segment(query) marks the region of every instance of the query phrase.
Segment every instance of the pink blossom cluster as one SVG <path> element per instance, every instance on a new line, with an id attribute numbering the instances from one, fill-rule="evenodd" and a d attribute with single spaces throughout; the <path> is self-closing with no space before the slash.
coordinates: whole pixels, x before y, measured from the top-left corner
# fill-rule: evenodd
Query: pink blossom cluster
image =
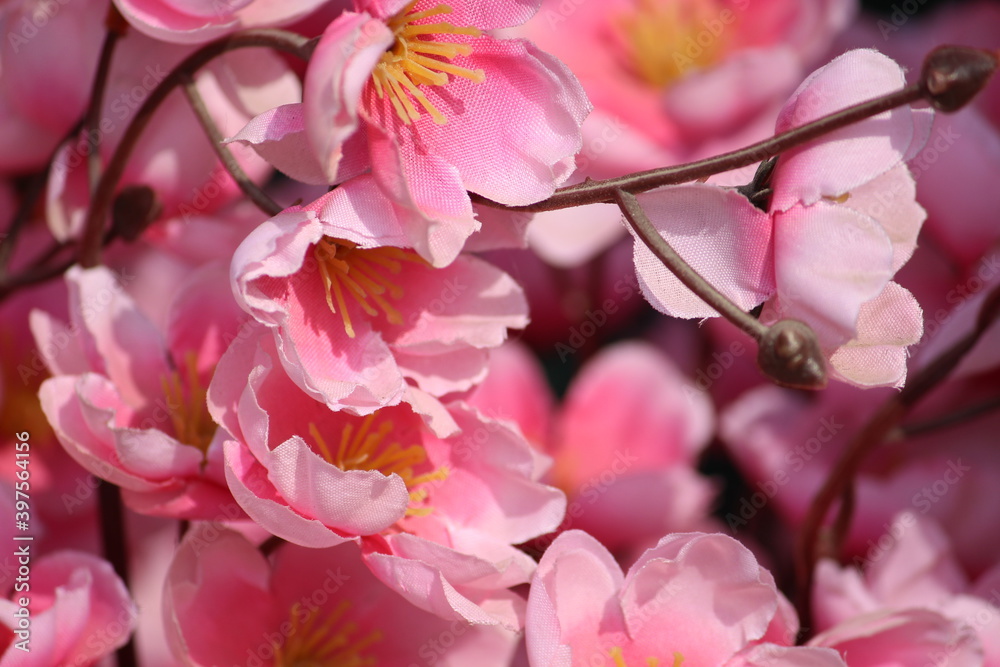
<path id="1" fill-rule="evenodd" d="M 921 59 L 940 43 L 968 44 L 997 68 L 1000 11 L 986 3 L 869 15 L 851 0 L 286 0 L 10 0 L 0 11 L 0 313 L 0 523 L 0 666 L 440 665 L 666 667 L 1000 666 L 1000 453 L 996 446 L 1000 361 L 1000 87 L 973 66 L 955 66 L 950 80 Z M 768 153 L 767 143 L 837 118 L 841 110 L 882 99 L 894 102 Z M 972 90 L 960 112 L 946 115 L 951 86 Z M 818 377 L 802 391 L 803 368 Z"/>

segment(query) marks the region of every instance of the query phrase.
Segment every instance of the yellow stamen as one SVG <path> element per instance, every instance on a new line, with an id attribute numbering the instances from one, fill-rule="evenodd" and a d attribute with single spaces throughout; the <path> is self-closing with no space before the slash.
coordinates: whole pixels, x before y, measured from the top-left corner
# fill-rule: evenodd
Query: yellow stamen
<path id="1" fill-rule="evenodd" d="M 361 470 L 378 471 L 385 475 L 397 474 L 401 477 L 409 492 L 410 504 L 406 512 L 406 516 L 424 516 L 432 512 L 434 508 L 421 504 L 428 498 L 429 492 L 425 485 L 442 481 L 448 477 L 449 471 L 445 466 L 426 472 L 417 473 L 416 469 L 426 467 L 427 457 L 425 449 L 418 445 L 403 447 L 397 442 L 385 443 L 395 428 L 391 420 L 382 421 L 377 428 L 373 428 L 376 415 L 372 414 L 364 418 L 355 434 L 354 422 L 350 422 L 342 429 L 339 446 L 335 452 L 330 448 L 314 423 L 309 424 L 310 433 L 324 459 L 343 470 Z"/>
<path id="2" fill-rule="evenodd" d="M 410 124 L 420 118 L 421 112 L 414 102 L 438 124 L 444 124 L 448 121 L 418 86 L 425 85 L 442 86 L 448 83 L 449 75 L 463 77 L 478 84 L 486 79 L 482 69 L 473 70 L 448 62 L 459 56 L 469 56 L 472 51 L 471 45 L 435 40 L 434 35 L 479 37 L 483 33 L 477 28 L 470 26 L 455 26 L 447 22 L 419 24 L 415 22 L 434 16 L 452 13 L 452 8 L 445 4 L 417 12 L 410 12 L 418 0 L 414 0 L 387 22 L 396 37 L 395 42 L 384 54 L 372 73 L 373 84 L 378 97 L 383 100 L 387 95 L 397 115 L 404 123 Z"/>
<path id="3" fill-rule="evenodd" d="M 184 360 L 185 365 L 183 379 L 179 370 L 172 371 L 160 379 L 165 401 L 174 429 L 174 436 L 178 441 L 195 447 L 205 453 L 215 434 L 216 426 L 209 416 L 207 405 L 207 388 L 202 386 L 197 365 L 197 357 L 194 351 L 187 351 Z"/>
<path id="4" fill-rule="evenodd" d="M 357 636 L 359 626 L 352 622 L 341 622 L 351 605 L 347 600 L 341 602 L 328 614 L 323 622 L 317 625 L 320 609 L 315 607 L 306 613 L 301 603 L 295 603 L 291 609 L 291 628 L 285 641 L 274 643 L 275 667 L 302 667 L 306 665 L 348 667 L 369 667 L 377 664 L 376 657 L 364 653 L 374 644 L 382 640 L 382 633 L 376 629 L 364 636 Z"/>
<path id="5" fill-rule="evenodd" d="M 354 338 L 356 333 L 348 305 L 348 296 L 367 316 L 376 317 L 381 313 L 391 324 L 403 324 L 403 316 L 388 299 L 400 300 L 403 296 L 404 289 L 384 274 L 398 274 L 402 269 L 403 261 L 426 265 L 425 261 L 412 251 L 389 247 L 362 249 L 349 241 L 325 237 L 314 247 L 314 256 L 318 263 L 328 306 L 331 312 L 341 316 L 347 336 Z"/>
<path id="6" fill-rule="evenodd" d="M 635 10 L 619 16 L 618 25 L 624 42 L 628 63 L 638 77 L 656 88 L 664 88 L 696 69 L 706 68 L 718 62 L 725 50 L 726 35 L 734 27 L 720 23 L 723 11 L 732 11 L 719 6 L 718 0 L 635 0 Z M 714 24 L 724 25 L 724 31 L 716 35 L 706 27 Z"/>
<path id="7" fill-rule="evenodd" d="M 614 667 L 628 667 L 623 655 L 622 648 L 617 646 L 612 648 L 607 652 L 614 662 Z M 674 652 L 672 667 L 680 667 L 684 661 L 683 655 L 679 652 Z M 647 667 L 659 667 L 660 663 L 660 659 L 653 657 L 647 657 L 645 661 Z"/>

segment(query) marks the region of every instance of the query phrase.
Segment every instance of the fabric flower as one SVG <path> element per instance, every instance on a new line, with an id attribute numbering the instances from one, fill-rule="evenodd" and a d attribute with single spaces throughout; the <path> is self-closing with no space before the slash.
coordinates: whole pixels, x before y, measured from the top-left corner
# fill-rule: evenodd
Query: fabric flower
<path id="1" fill-rule="evenodd" d="M 205 392 L 228 337 L 234 337 L 241 315 L 226 287 L 224 268 L 215 264 L 195 273 L 177 295 L 165 331 L 154 325 L 122 287 L 114 273 L 104 266 L 91 269 L 71 268 L 66 276 L 70 292 L 70 326 L 37 310 L 32 316 L 32 331 L 54 377 L 43 382 L 39 393 L 43 411 L 67 452 L 92 474 L 122 487 L 124 501 L 137 512 L 181 518 L 214 518 L 222 505 L 233 503 L 223 476 L 221 442 L 205 405 Z"/>
<path id="2" fill-rule="evenodd" d="M 792 3 L 781 0 L 613 0 L 574 3 L 570 12 L 562 0 L 544 0 L 538 14 L 517 31 L 564 61 L 579 78 L 595 108 L 583 125 L 583 145 L 573 180 L 602 179 L 708 157 L 769 137 L 778 108 L 817 62 L 857 10 L 854 0 L 804 0 Z M 529 232 L 530 245 L 546 260 L 558 266 L 573 266 L 591 258 L 625 234 L 617 207 L 604 203 L 538 214 Z"/>
<path id="3" fill-rule="evenodd" d="M 777 590 L 770 572 L 759 566 L 751 553 L 734 539 L 718 534 L 672 534 L 661 539 L 658 544 L 644 553 L 625 575 L 606 549 L 586 533 L 573 530 L 559 536 L 542 557 L 530 588 L 526 625 L 526 641 L 531 667 L 653 664 L 677 667 L 684 665 L 762 665 L 841 666 L 847 664 L 831 649 L 788 646 L 798 628 L 793 609 Z"/>
<path id="4" fill-rule="evenodd" d="M 667 533 L 705 528 L 714 492 L 713 485 L 694 470 L 697 457 L 710 440 L 714 424 L 713 410 L 706 395 L 691 388 L 671 361 L 647 343 L 628 342 L 611 345 L 587 362 L 572 381 L 561 406 L 553 407 L 554 400 L 537 363 L 524 349 L 508 343 L 494 354 L 490 375 L 472 396 L 472 403 L 494 418 L 514 421 L 554 464 L 545 479 L 567 492 L 568 514 L 561 527 L 584 530 L 618 553 L 626 550 L 636 555 Z M 638 504 L 647 508 L 637 513 Z"/>
<path id="5" fill-rule="evenodd" d="M 249 143 L 277 167 L 297 179 L 315 183 L 337 183 L 370 169 L 381 191 L 393 201 L 410 244 L 435 266 L 447 265 L 459 253 L 466 238 L 479 227 L 467 192 L 472 192 L 507 205 L 529 204 L 547 197 L 569 177 L 580 142 L 580 125 L 591 107 L 578 83 L 566 67 L 525 40 L 497 38 L 491 31 L 521 23 L 535 12 L 540 1 L 512 3 L 484 3 L 462 0 L 443 5 L 431 0 L 358 0 L 355 12 L 346 12 L 328 26 L 314 52 L 307 70 L 302 104 L 277 107 L 251 121 L 233 140 Z"/>
<path id="6" fill-rule="evenodd" d="M 208 396 L 214 416 L 235 438 L 225 443 L 227 479 L 237 501 L 265 530 L 295 543 L 319 549 L 351 541 L 360 545 L 373 572 L 418 606 L 448 618 L 519 627 L 519 598 L 505 589 L 527 582 L 535 562 L 513 546 L 555 529 L 564 514 L 565 500 L 560 491 L 537 482 L 536 457 L 516 429 L 483 417 L 461 402 L 444 405 L 413 389 L 406 403 L 382 409 L 362 417 L 335 411 L 305 395 L 293 384 L 279 364 L 273 338 L 260 326 L 245 339 L 235 341 L 221 362 Z"/>
<path id="7" fill-rule="evenodd" d="M 918 341 L 922 332 L 921 310 L 911 294 L 890 280 L 912 254 L 925 213 L 915 201 L 915 184 L 904 163 L 925 140 L 932 113 L 901 107 L 840 130 L 780 155 L 768 186 L 773 189 L 767 211 L 760 210 L 739 192 L 703 184 L 667 188 L 637 196 L 658 230 L 689 263 L 746 311 L 765 303 L 761 319 L 767 323 L 782 318 L 801 319 L 813 328 L 837 378 L 860 386 L 901 385 L 905 379 L 905 347 Z M 806 79 L 779 114 L 776 131 L 781 132 L 853 104 L 901 88 L 905 82 L 901 67 L 874 50 L 855 50 L 841 56 Z M 718 314 L 680 284 L 637 237 L 634 260 L 644 294 L 658 310 L 677 317 L 712 317 Z"/>
<path id="8" fill-rule="evenodd" d="M 0 622 L 4 626 L 0 662 L 2 666 L 43 667 L 54 665 L 88 665 L 96 663 L 126 643 L 134 628 L 138 612 L 125 585 L 107 561 L 86 553 L 67 550 L 54 552 L 31 561 L 29 588 L 12 592 L 11 599 L 0 599 Z M 27 606 L 20 601 L 26 597 L 30 600 Z M 25 618 L 29 621 L 26 626 L 18 621 Z M 16 544 L 31 545 L 30 541 Z"/>
<path id="9" fill-rule="evenodd" d="M 527 324 L 527 307 L 520 287 L 507 275 L 478 258 L 463 255 L 445 268 L 435 269 L 408 247 L 400 229 L 392 225 L 390 202 L 380 195 L 369 178 L 343 185 L 305 208 L 293 207 L 264 223 L 248 236 L 235 253 L 231 268 L 232 288 L 242 308 L 273 330 L 282 365 L 298 386 L 333 409 L 347 409 L 361 415 L 402 401 L 408 382 L 435 396 L 469 389 L 485 375 L 489 349 L 502 344 L 508 327 L 521 328 Z"/>

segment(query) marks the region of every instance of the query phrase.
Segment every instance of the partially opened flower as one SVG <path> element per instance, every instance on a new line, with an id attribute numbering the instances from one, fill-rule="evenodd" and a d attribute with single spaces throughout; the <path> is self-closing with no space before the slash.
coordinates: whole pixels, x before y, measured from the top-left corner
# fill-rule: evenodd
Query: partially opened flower
<path id="1" fill-rule="evenodd" d="M 697 458 L 710 439 L 714 420 L 711 405 L 703 393 L 693 390 L 670 360 L 647 343 L 625 342 L 608 346 L 581 368 L 568 388 L 562 405 L 556 409 L 537 362 L 525 351 L 510 342 L 495 353 L 490 374 L 470 399 L 489 416 L 516 421 L 523 431 L 554 463 L 546 479 L 566 492 L 569 503 L 567 516 L 560 528 L 583 529 L 617 553 L 638 554 L 666 533 L 704 529 L 714 494 L 713 484 L 694 469 Z"/>
<path id="2" fill-rule="evenodd" d="M 442 404 L 416 390 L 408 391 L 408 402 L 381 409 L 363 417 L 331 409 L 300 392 L 278 363 L 273 338 L 260 326 L 245 339 L 236 341 L 223 359 L 208 395 L 214 416 L 234 437 L 225 444 L 227 479 L 235 497 L 251 517 L 271 533 L 300 545 L 319 548 L 353 541 L 362 547 L 366 562 L 379 577 L 417 605 L 446 618 L 504 624 L 517 629 L 523 600 L 506 589 L 527 582 L 535 562 L 514 546 L 556 528 L 566 507 L 562 492 L 537 482 L 536 458 L 527 442 L 510 426 L 485 418 L 461 403 Z"/>
<path id="3" fill-rule="evenodd" d="M 65 450 L 93 475 L 123 487 L 124 502 L 138 512 L 181 518 L 216 517 L 222 503 L 232 503 L 223 475 L 221 441 L 215 439 L 217 429 L 209 415 L 204 397 L 216 363 L 225 348 L 225 340 L 237 331 L 240 313 L 226 286 L 224 267 L 217 265 L 198 270 L 176 294 L 165 331 L 153 323 L 124 289 L 113 272 L 105 267 L 86 269 L 75 267 L 66 274 L 70 293 L 70 326 L 38 310 L 32 316 L 34 336 L 54 377 L 44 381 L 39 392 L 42 408 Z"/>
<path id="4" fill-rule="evenodd" d="M 734 539 L 718 534 L 672 534 L 661 539 L 658 544 L 644 553 L 625 575 L 603 545 L 582 531 L 568 531 L 555 540 L 541 559 L 530 589 L 526 625 L 526 639 L 530 663 L 533 667 L 654 665 L 679 667 L 689 665 L 737 666 L 752 665 L 831 667 L 846 665 L 831 649 L 789 646 L 799 626 L 789 603 L 779 593 L 769 572 L 758 565 L 752 554 Z"/>
<path id="5" fill-rule="evenodd" d="M 995 587 L 1000 579 L 1000 562 L 973 584 L 956 560 L 947 537 L 935 521 L 913 512 L 904 512 L 895 517 L 888 532 L 879 538 L 865 558 L 855 558 L 850 566 L 841 566 L 830 560 L 822 560 L 817 566 L 813 596 L 813 616 L 819 629 L 824 630 L 858 616 L 879 611 L 922 609 L 937 612 L 976 634 L 983 651 L 986 665 L 1000 665 L 1000 591 Z M 862 564 L 863 570 L 852 566 Z"/>
<path id="6" fill-rule="evenodd" d="M 437 267 L 448 263 L 457 255 L 466 237 L 478 228 L 467 190 L 507 205 L 529 204 L 549 196 L 571 174 L 574 154 L 581 148 L 580 126 L 590 107 L 582 89 L 565 66 L 527 41 L 496 38 L 490 31 L 522 23 L 536 11 L 540 1 L 483 3 L 461 0 L 441 5 L 432 0 L 357 0 L 355 12 L 346 12 L 328 26 L 314 52 L 306 76 L 303 104 L 274 108 L 254 120 L 233 139 L 248 143 L 285 173 L 306 182 L 335 183 L 370 169 L 381 190 L 398 206 L 409 243 Z"/>
<path id="7" fill-rule="evenodd" d="M 299 387 L 331 408 L 363 414 L 401 401 L 409 382 L 436 396 L 467 390 L 485 376 L 489 349 L 502 344 L 508 327 L 521 328 L 527 324 L 527 308 L 520 288 L 511 277 L 476 257 L 464 254 L 443 269 L 435 269 L 408 247 L 401 228 L 393 224 L 390 202 L 377 191 L 370 179 L 362 177 L 342 186 L 303 209 L 294 206 L 266 222 L 249 235 L 236 252 L 231 269 L 233 289 L 242 308 L 273 331 L 282 365 Z"/>
<path id="8" fill-rule="evenodd" d="M 11 599 L 0 599 L 0 666 L 44 667 L 55 665 L 90 665 L 96 663 L 126 643 L 134 628 L 138 612 L 125 585 L 108 562 L 90 554 L 67 550 L 52 553 L 30 561 L 30 576 L 24 576 L 28 587 L 11 592 Z M 26 596 L 29 601 L 28 606 L 21 602 Z"/>
<path id="9" fill-rule="evenodd" d="M 704 184 L 666 188 L 637 197 L 662 235 L 695 268 L 745 311 L 765 303 L 762 319 L 767 323 L 782 318 L 801 319 L 814 329 L 836 377 L 861 386 L 901 385 L 905 378 L 905 347 L 916 342 L 922 333 L 921 310 L 911 294 L 890 279 L 910 257 L 925 213 L 915 201 L 915 183 L 904 163 L 925 140 L 931 112 L 901 107 L 835 132 L 779 156 L 769 186 L 773 191 L 766 212 L 738 192 Z M 858 50 L 842 55 L 806 79 L 782 110 L 776 128 L 779 133 L 813 120 L 822 115 L 901 88 L 905 82 L 901 67 L 874 50 Z M 657 310 L 679 317 L 712 317 L 718 314 L 683 286 L 637 238 L 634 258 L 644 293 Z"/>

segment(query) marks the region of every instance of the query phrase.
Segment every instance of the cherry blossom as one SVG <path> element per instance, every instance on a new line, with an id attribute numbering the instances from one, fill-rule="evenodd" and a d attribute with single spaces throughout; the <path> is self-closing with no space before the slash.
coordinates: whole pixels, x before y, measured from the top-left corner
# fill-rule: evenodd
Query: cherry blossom
<path id="1" fill-rule="evenodd" d="M 369 168 L 381 191 L 393 200 L 410 243 L 435 266 L 447 265 L 461 249 L 464 239 L 479 228 L 467 191 L 507 205 L 528 204 L 545 198 L 573 172 L 573 156 L 580 148 L 580 126 L 591 105 L 567 67 L 526 40 L 496 38 L 491 31 L 524 22 L 536 9 L 538 2 L 500 3 L 381 0 L 357 3 L 358 12 L 345 12 L 327 27 L 309 64 L 302 104 L 278 107 L 259 116 L 232 139 L 250 144 L 282 171 L 305 182 L 338 183 Z"/>

